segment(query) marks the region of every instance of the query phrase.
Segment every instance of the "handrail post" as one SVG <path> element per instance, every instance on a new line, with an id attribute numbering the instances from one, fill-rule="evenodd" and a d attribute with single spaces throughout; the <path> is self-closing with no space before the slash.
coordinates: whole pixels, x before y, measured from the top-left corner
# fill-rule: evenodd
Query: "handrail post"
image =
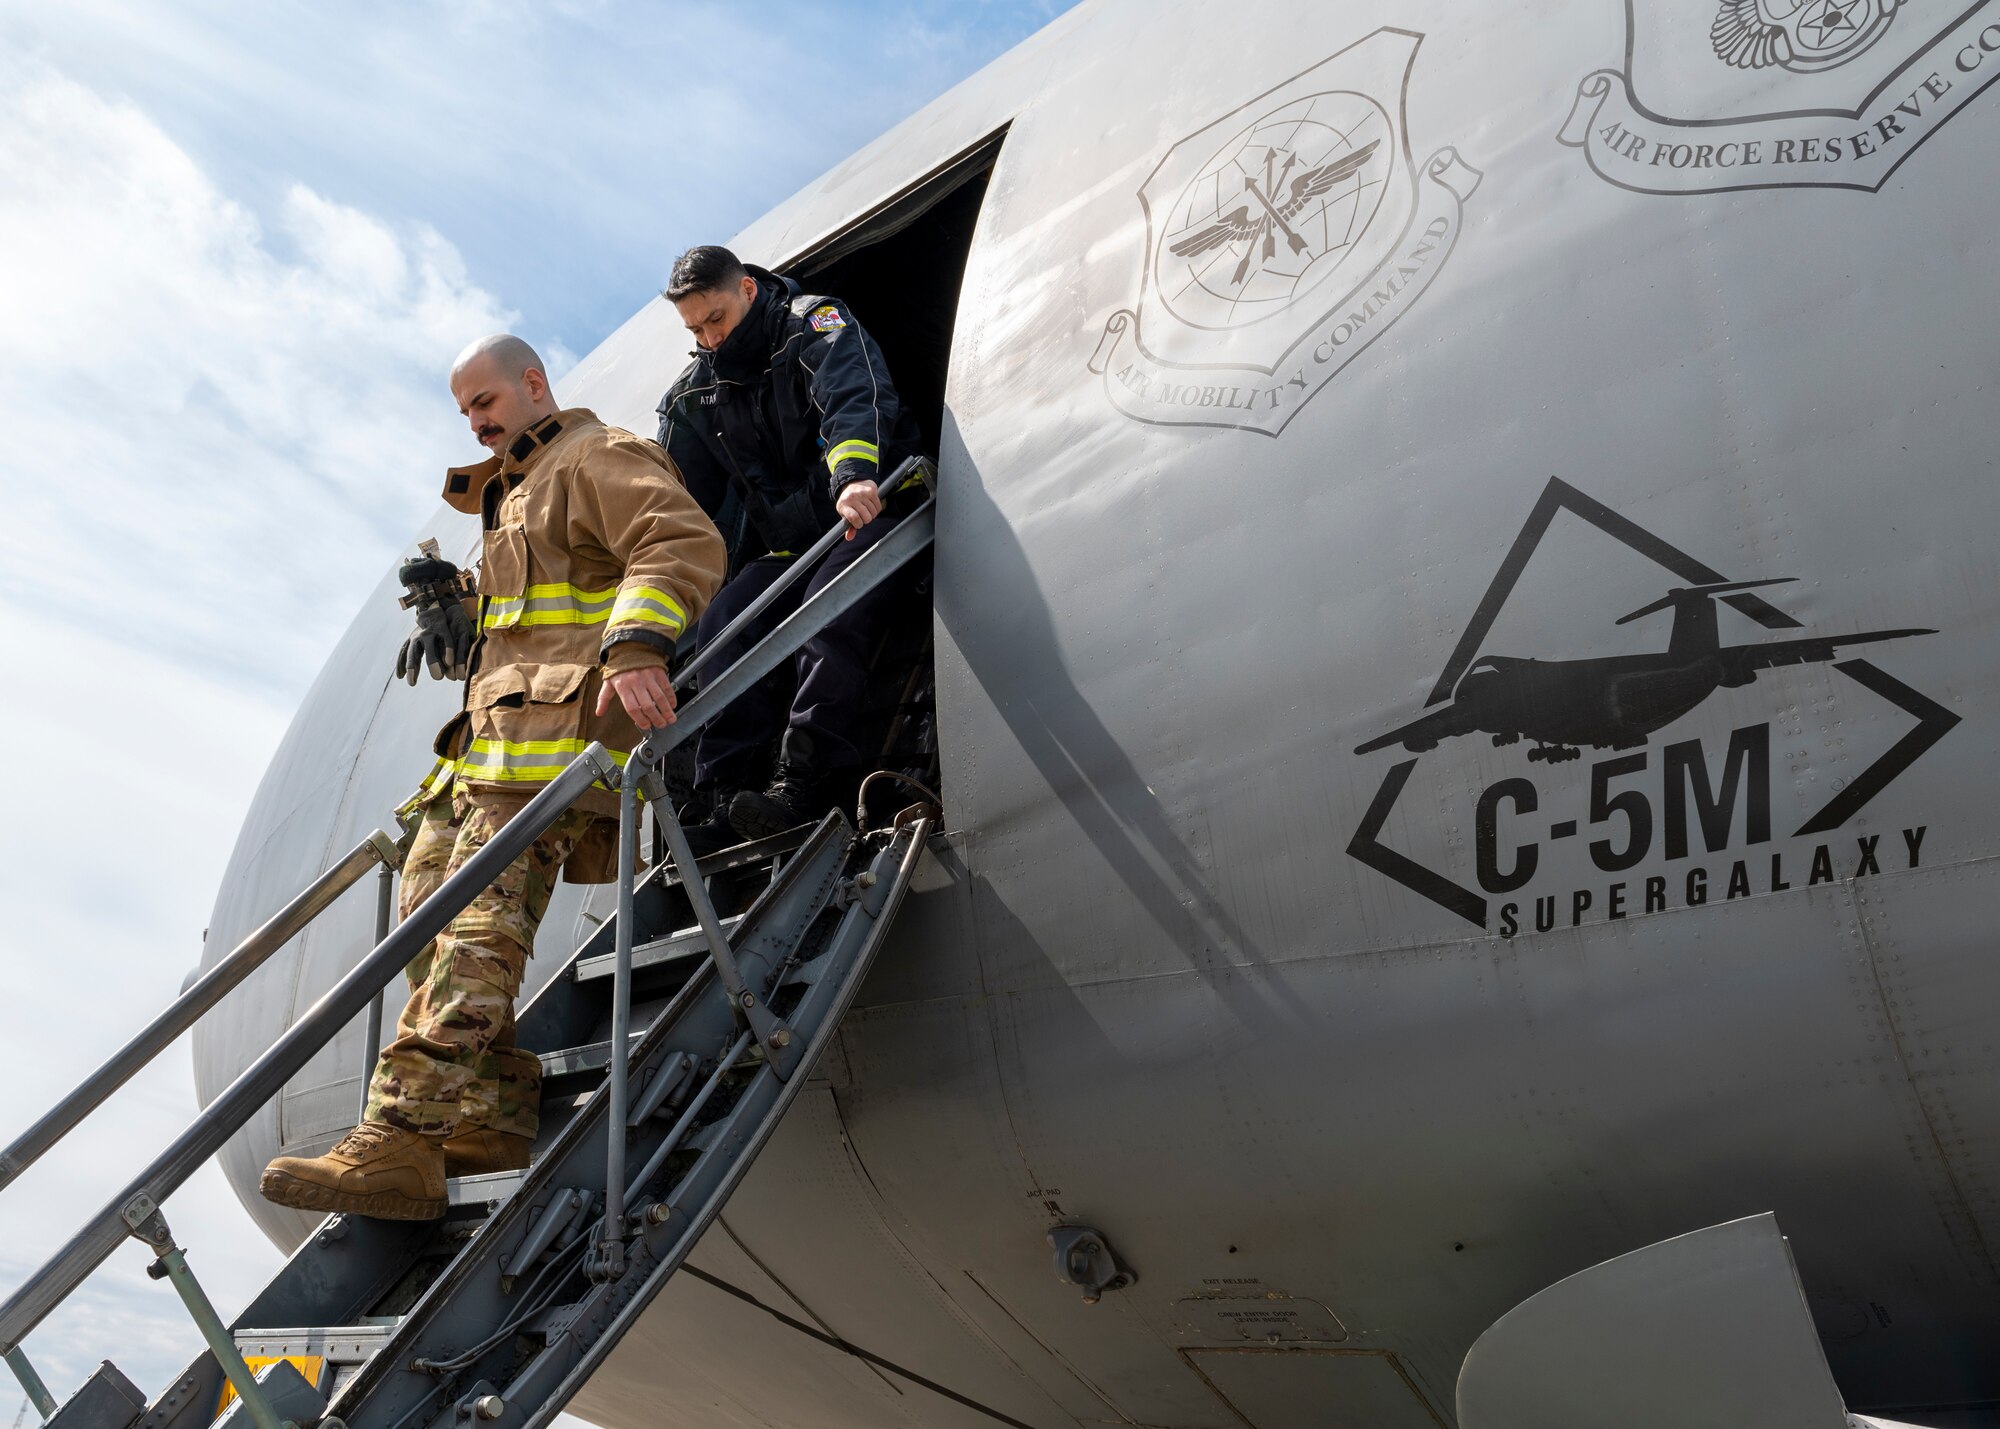
<path id="1" fill-rule="evenodd" d="M 5 1361 L 45 1421 L 55 1414 L 59 1406 L 23 1350 L 17 1346 L 4 1354 Z"/>
<path id="2" fill-rule="evenodd" d="M 365 1020 L 359 1119 L 366 1120 L 373 1074 L 381 1051 L 383 1014 L 383 994 L 379 990 L 369 1004 Z M 385 862 L 378 874 L 374 945 L 379 946 L 387 937 L 391 929 L 395 873 L 391 865 Z"/>
<path id="3" fill-rule="evenodd" d="M 131 1234 L 154 1251 L 158 1258 L 147 1274 L 169 1279 L 233 1389 L 241 1400 L 256 1429 L 297 1429 L 290 1420 L 280 1420 L 216 1310 L 187 1264 L 183 1251 L 176 1245 L 161 1211 L 151 1197 L 142 1194 L 134 1198 L 120 1213 Z"/>
<path id="4" fill-rule="evenodd" d="M 608 1078 L 606 1173 L 606 1204 L 600 1237 L 589 1258 L 588 1277 L 595 1282 L 615 1281 L 625 1273 L 625 1176 L 634 904 L 634 866 L 637 860 L 638 825 L 637 788 L 647 766 L 643 743 L 629 757 L 620 779 L 614 973 Z"/>
<path id="5" fill-rule="evenodd" d="M 704 935 L 715 970 L 741 1025 L 748 1027 L 782 1081 L 788 1077 L 794 1055 L 788 1051 L 793 1040 L 791 1032 L 747 986 L 698 870 L 697 862 L 680 823 L 664 800 L 654 805 L 655 821 L 665 835 L 676 873 Z"/>

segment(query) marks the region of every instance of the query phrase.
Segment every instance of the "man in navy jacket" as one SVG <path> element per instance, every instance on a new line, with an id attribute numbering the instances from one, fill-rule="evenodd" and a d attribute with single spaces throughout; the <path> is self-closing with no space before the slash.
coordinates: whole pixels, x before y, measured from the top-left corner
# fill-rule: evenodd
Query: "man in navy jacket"
<path id="1" fill-rule="evenodd" d="M 921 447 L 917 424 L 899 399 L 879 349 L 839 299 L 805 294 L 796 282 L 744 264 L 728 249 L 703 245 L 678 259 L 665 292 L 697 342 L 694 359 L 659 404 L 659 439 L 695 496 L 731 543 L 731 577 L 697 625 L 696 639 L 704 645 L 786 571 L 787 565 L 840 519 L 849 525 L 847 537 L 805 581 L 763 614 L 747 641 L 759 639 L 866 551 L 895 523 L 884 513 L 876 482 Z M 697 753 L 696 782 L 712 813 L 687 831 L 698 853 L 777 833 L 820 816 L 846 792 L 868 755 L 858 742 L 869 651 L 892 594 L 883 588 L 829 625 L 797 657 L 794 682 L 781 673 L 733 703 L 703 731 Z M 755 790 L 764 752 L 782 730 L 777 766 L 767 788 Z M 718 653 L 709 669 L 718 675 L 748 644 Z"/>

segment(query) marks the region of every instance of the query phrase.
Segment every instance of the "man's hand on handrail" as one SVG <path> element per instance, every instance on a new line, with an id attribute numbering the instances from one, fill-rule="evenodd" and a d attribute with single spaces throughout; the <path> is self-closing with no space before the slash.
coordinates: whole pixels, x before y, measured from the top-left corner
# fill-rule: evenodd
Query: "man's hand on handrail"
<path id="1" fill-rule="evenodd" d="M 597 698 L 596 713 L 601 716 L 608 711 L 614 691 L 628 714 L 643 731 L 663 727 L 675 723 L 676 698 L 674 688 L 664 668 L 655 666 L 628 670 L 607 675 Z"/>
<path id="2" fill-rule="evenodd" d="M 882 513 L 883 505 L 876 483 L 864 480 L 851 482 L 841 490 L 836 502 L 836 509 L 849 526 L 844 539 L 852 540 L 859 530 L 877 518 Z"/>

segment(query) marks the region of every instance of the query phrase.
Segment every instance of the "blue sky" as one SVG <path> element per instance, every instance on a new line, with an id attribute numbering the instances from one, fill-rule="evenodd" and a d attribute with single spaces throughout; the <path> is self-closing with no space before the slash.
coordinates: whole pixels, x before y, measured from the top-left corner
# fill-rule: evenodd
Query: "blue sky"
<path id="1" fill-rule="evenodd" d="M 484 0 L 452 5 L 363 0 L 321 7 L 186 0 L 171 6 L 68 0 L 61 6 L 23 7 L 0 25 L 10 49 L 132 100 L 239 204 L 268 218 L 297 181 L 361 212 L 428 223 L 454 244 L 475 281 L 519 310 L 532 337 L 584 353 L 659 288 L 672 255 L 696 241 L 717 241 L 1063 11 L 1073 0 L 784 0 L 757 4 L 614 0 Z"/>
<path id="2" fill-rule="evenodd" d="M 443 387 L 444 368 L 467 340 L 505 326 L 540 345 L 558 373 L 643 305 L 682 248 L 726 236 L 1070 6 L 1068 0 L 833 0 L 808 4 L 507 0 L 323 5 L 67 0 L 0 10 L 0 389 L 8 427 L 0 446 L 0 601 L 9 612 L 9 816 L 0 826 L 0 1023 L 12 1094 L 0 1107 L 0 1141 L 9 1140 L 175 993 L 200 954 L 202 931 L 239 820 L 302 693 L 359 604 L 434 509 L 442 466 L 475 455 Z M 0 1199 L 0 1293 L 8 1292 L 194 1112 L 186 1048 L 174 1050 Z M 133 1245 L 26 1345 L 61 1396 L 107 1354 L 148 1390 L 158 1390 L 196 1349 L 193 1331 Z M 224 1313 L 233 1314 L 278 1262 L 212 1169 L 169 1203 L 171 1221 Z M 0 1380 L 0 1417 L 17 1406 Z"/>

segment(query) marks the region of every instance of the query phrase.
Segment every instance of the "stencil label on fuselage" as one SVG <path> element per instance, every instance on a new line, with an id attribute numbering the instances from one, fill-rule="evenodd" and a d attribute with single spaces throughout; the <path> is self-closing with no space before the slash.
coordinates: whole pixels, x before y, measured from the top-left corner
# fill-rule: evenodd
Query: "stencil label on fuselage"
<path id="1" fill-rule="evenodd" d="M 1927 628 L 1835 628 L 1811 633 L 1773 602 L 1792 574 L 1732 579 L 1562 481 L 1552 478 L 1467 624 L 1420 714 L 1358 743 L 1357 756 L 1398 747 L 1410 756 L 1390 766 L 1348 847 L 1349 856 L 1478 926 L 1507 936 L 1664 911 L 1920 866 L 1927 826 L 1844 832 L 1868 804 L 1959 722 L 1959 717 L 1855 651 L 1891 659 L 1897 648 L 1937 633 Z M 1813 737 L 1793 707 L 1780 719 L 1752 717 L 1760 673 L 1783 667 L 1825 665 L 1842 677 L 1838 693 L 1899 713 L 1893 735 L 1851 776 L 1833 777 L 1848 751 L 1825 760 L 1826 785 L 1810 776 Z M 1471 851 L 1391 847 L 1390 820 L 1421 761 L 1463 753 L 1469 740 L 1510 752 L 1459 772 L 1473 838 Z M 1643 561 L 1590 559 L 1569 570 L 1544 572 L 1528 618 L 1505 619 L 1554 523 L 1566 513 Z M 1744 690 L 1730 728 L 1674 729 L 1676 723 Z M 1724 639 L 1719 609 L 1726 608 L 1779 638 Z M 1584 591 L 1615 565 L 1619 605 L 1601 607 Z M 1559 650 L 1521 652 L 1516 644 L 1530 630 Z M 1577 769 L 1586 748 L 1610 754 Z M 1518 750 L 1520 768 L 1493 773 Z M 1850 716 L 1840 740 L 1858 738 Z"/>
<path id="2" fill-rule="evenodd" d="M 1276 436 L 1302 407 L 1418 300 L 1440 271 L 1460 236 L 1462 206 L 1482 177 L 1447 146 L 1413 166 L 1405 123 L 1405 91 L 1422 35 L 1386 28 L 1337 53 L 1172 146 L 1139 192 L 1149 235 L 1140 301 L 1111 315 L 1089 364 L 1121 411 L 1145 423 L 1234 427 Z"/>
<path id="3" fill-rule="evenodd" d="M 1919 146 L 2000 75 L 2000 0 L 1761 0 L 1629 0 L 1626 68 L 1597 70 L 1583 79 L 1559 140 L 1582 151 L 1601 178 L 1646 194 L 1683 194 L 1786 187 L 1839 187 L 1876 191 Z"/>

